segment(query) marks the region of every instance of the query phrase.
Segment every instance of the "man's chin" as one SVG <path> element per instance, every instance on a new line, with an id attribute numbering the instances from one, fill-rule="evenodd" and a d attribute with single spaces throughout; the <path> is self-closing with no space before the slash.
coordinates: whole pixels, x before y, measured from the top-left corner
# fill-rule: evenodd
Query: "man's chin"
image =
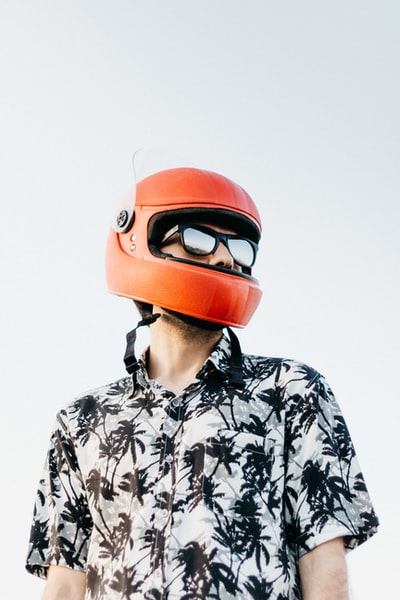
<path id="1" fill-rule="evenodd" d="M 204 330 L 213 331 L 221 331 L 225 327 L 221 324 L 193 317 L 174 311 L 167 309 L 162 309 L 166 314 L 171 316 L 177 319 L 184 324 Z"/>

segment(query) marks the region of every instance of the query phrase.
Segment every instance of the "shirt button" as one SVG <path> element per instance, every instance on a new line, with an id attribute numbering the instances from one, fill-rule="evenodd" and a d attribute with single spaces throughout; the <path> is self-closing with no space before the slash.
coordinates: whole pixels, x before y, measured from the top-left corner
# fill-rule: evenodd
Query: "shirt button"
<path id="1" fill-rule="evenodd" d="M 181 402 L 182 401 L 178 398 L 174 398 L 171 402 L 171 404 L 173 407 L 177 407 L 180 406 Z"/>
<path id="2" fill-rule="evenodd" d="M 171 464 L 173 461 L 173 456 L 169 455 L 165 456 L 164 460 L 169 464 Z"/>

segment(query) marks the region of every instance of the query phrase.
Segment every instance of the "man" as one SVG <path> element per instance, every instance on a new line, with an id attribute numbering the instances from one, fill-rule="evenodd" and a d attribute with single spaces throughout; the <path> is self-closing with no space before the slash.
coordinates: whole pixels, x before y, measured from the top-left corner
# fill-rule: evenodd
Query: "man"
<path id="1" fill-rule="evenodd" d="M 107 275 L 110 291 L 135 300 L 142 317 L 138 325 L 150 325 L 150 346 L 138 361 L 134 349 L 136 328 L 129 334 L 125 361 L 129 376 L 75 400 L 59 413 L 36 503 L 27 570 L 47 579 L 43 600 L 221 599 L 246 598 L 281 600 L 344 600 L 348 598 L 345 553 L 375 533 L 377 523 L 346 426 L 334 397 L 324 378 L 312 368 L 291 360 L 242 355 L 238 341 L 230 327 L 245 327 L 262 297 L 257 281 L 252 275 L 261 229 L 259 214 L 251 198 L 241 187 L 219 174 L 180 167 L 156 173 L 137 184 L 136 195 L 119 214 L 109 238 L 107 254 Z"/>

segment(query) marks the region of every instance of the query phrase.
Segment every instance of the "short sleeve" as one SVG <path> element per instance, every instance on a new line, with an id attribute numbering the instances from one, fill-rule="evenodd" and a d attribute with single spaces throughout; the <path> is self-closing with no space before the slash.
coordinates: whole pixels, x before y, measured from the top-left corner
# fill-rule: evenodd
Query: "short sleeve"
<path id="1" fill-rule="evenodd" d="M 304 368 L 302 377 L 294 378 L 286 388 L 287 417 L 286 432 L 286 480 L 284 501 L 286 529 L 288 541 L 295 546 L 300 556 L 320 544 L 338 537 L 344 537 L 346 549 L 351 549 L 365 541 L 377 531 L 378 522 L 364 480 L 347 427 L 334 395 L 323 377 L 314 371 Z"/>
<path id="2" fill-rule="evenodd" d="M 56 426 L 51 437 L 50 445 L 38 490 L 35 504 L 26 569 L 31 573 L 43 578 L 47 576 L 47 569 L 50 564 L 73 568 L 78 570 L 85 571 L 86 565 L 88 542 L 92 531 L 92 520 L 87 506 L 85 490 L 80 472 L 73 442 L 66 426 L 66 421 L 61 413 L 58 417 Z"/>

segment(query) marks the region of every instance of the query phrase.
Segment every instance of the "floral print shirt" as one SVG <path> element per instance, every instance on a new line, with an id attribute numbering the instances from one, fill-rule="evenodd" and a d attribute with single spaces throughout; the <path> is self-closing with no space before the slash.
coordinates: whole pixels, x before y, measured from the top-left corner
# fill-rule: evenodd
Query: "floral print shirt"
<path id="1" fill-rule="evenodd" d="M 86 600 L 242 599 L 301 600 L 297 565 L 299 557 L 319 544 L 342 535 L 348 548 L 353 548 L 376 532 L 377 522 L 346 426 L 334 397 L 323 377 L 310 367 L 290 360 L 243 355 L 244 387 L 232 387 L 229 382 L 230 342 L 224 336 L 193 382 L 178 396 L 148 378 L 142 358 L 138 372 L 77 399 L 59 412 L 36 502 L 27 567 L 29 571 L 45 578 L 50 563 L 87 572 Z"/>

